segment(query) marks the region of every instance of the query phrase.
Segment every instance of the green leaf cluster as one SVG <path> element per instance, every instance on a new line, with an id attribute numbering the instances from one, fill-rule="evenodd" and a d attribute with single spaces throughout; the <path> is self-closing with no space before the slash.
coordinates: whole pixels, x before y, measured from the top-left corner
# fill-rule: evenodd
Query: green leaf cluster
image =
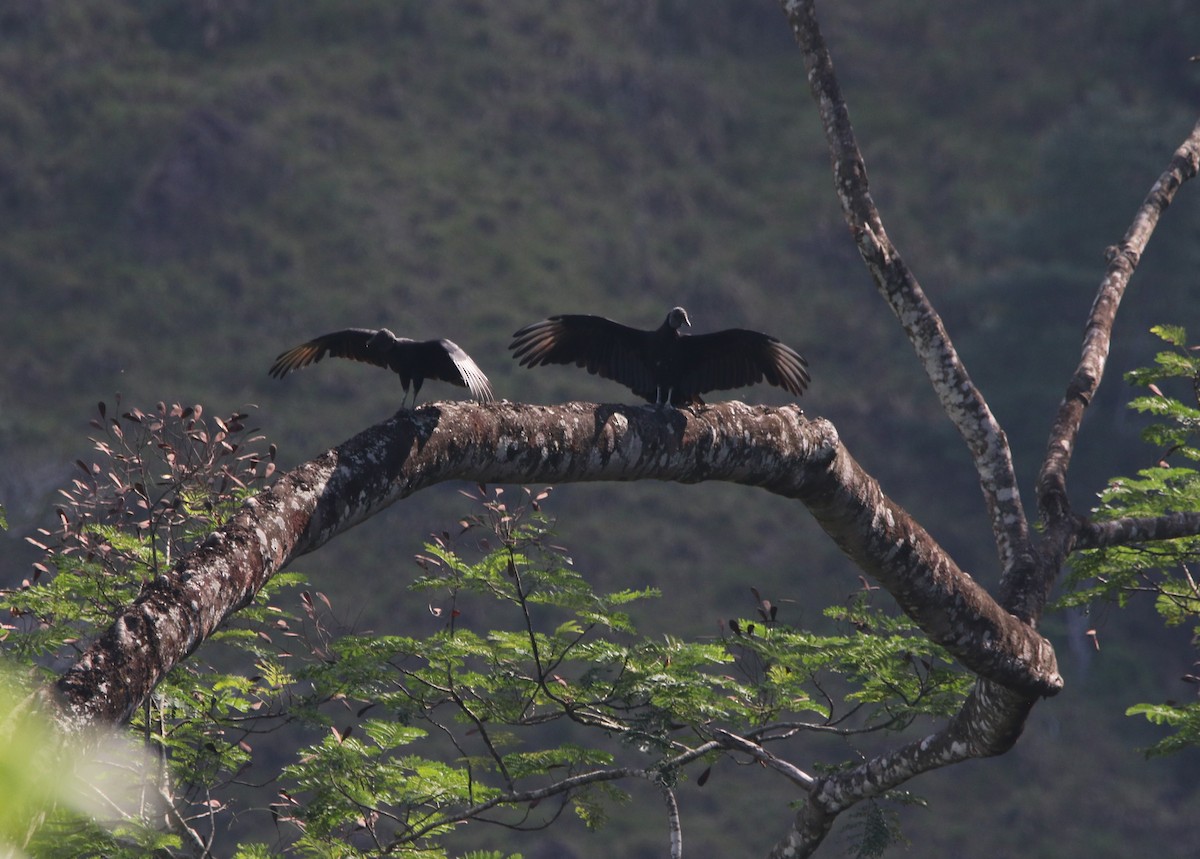
<path id="1" fill-rule="evenodd" d="M 328 657 L 297 673 L 297 682 L 312 691 L 302 710 L 326 731 L 287 771 L 288 819 L 303 831 L 299 844 L 315 855 L 334 855 L 358 838 L 363 855 L 382 850 L 436 851 L 441 838 L 463 820 L 490 819 L 518 828 L 543 826 L 569 808 L 590 826 L 603 824 L 607 805 L 627 798 L 616 782 L 637 777 L 673 786 L 693 763 L 711 766 L 722 754 L 712 740 L 718 727 L 766 743 L 807 729 L 852 734 L 905 727 L 917 716 L 952 713 L 971 682 L 909 623 L 871 607 L 866 593 L 827 613 L 845 632 L 827 636 L 789 627 L 767 613 L 759 621 L 729 620 L 729 633 L 713 641 L 640 634 L 622 608 L 658 595 L 649 589 L 597 593 L 553 539 L 551 524 L 530 492 L 524 505 L 508 506 L 497 489 L 493 498 L 481 497 L 484 514 L 466 519 L 462 536 L 436 538 L 418 559 L 423 572 L 410 586 L 427 600 L 435 628 L 423 636 L 347 635 L 330 643 Z"/>
<path id="2" fill-rule="evenodd" d="M 898 815 L 894 809 L 888 808 L 875 799 L 862 803 L 851 812 L 851 820 L 844 833 L 845 838 L 852 841 L 853 847 L 848 853 L 856 859 L 875 859 L 884 855 L 889 848 L 898 843 L 907 843 L 900 831 Z"/>

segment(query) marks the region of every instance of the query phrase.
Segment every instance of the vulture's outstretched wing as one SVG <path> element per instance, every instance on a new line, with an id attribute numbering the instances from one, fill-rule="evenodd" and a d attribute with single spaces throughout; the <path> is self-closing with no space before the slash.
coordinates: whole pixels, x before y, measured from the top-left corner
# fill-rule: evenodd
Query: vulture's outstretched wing
<path id="1" fill-rule="evenodd" d="M 412 383 L 413 403 L 425 379 L 434 379 L 467 388 L 474 398 L 482 402 L 492 401 L 493 395 L 487 377 L 463 349 L 448 339 L 420 341 L 397 337 L 387 329 L 374 330 L 353 328 L 322 335 L 279 355 L 269 371 L 270 375 L 277 378 L 321 360 L 326 355 L 360 361 L 391 370 L 399 375 L 403 389 L 406 393 Z"/>
<path id="2" fill-rule="evenodd" d="M 289 372 L 320 361 L 327 355 L 369 363 L 389 369 L 386 349 L 368 349 L 368 344 L 382 332 L 370 329 L 350 328 L 317 337 L 279 355 L 268 372 L 271 377 L 281 378 Z M 396 337 L 392 336 L 390 341 L 395 342 Z"/>
<path id="3" fill-rule="evenodd" d="M 678 340 L 678 372 L 677 393 L 684 396 L 747 386 L 765 381 L 799 397 L 810 382 L 806 360 L 793 349 L 775 338 L 760 332 L 743 329 L 728 329 L 712 333 L 686 336 Z"/>
<path id="4" fill-rule="evenodd" d="M 393 350 L 394 360 L 408 369 L 407 375 L 415 379 L 431 379 L 443 381 L 468 389 L 475 400 L 488 403 L 494 399 L 489 380 L 467 353 L 455 343 L 447 339 L 436 340 L 399 342 Z M 393 367 L 403 378 L 406 374 L 402 370 Z"/>
<path id="5" fill-rule="evenodd" d="M 509 347 L 522 366 L 532 367 L 545 364 L 573 364 L 586 368 L 588 372 L 627 386 L 640 396 L 654 400 L 656 386 L 651 356 L 647 354 L 653 333 L 631 328 L 603 317 L 591 315 L 557 315 L 517 330 Z"/>

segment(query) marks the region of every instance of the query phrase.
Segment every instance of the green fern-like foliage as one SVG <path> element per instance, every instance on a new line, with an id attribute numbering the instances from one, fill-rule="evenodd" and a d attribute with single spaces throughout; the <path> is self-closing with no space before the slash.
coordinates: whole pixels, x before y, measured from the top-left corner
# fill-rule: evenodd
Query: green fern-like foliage
<path id="1" fill-rule="evenodd" d="M 907 846 L 908 842 L 901 832 L 896 805 L 910 805 L 925 806 L 924 801 L 905 791 L 889 791 L 880 798 L 860 803 L 850 814 L 850 820 L 843 832 L 843 839 L 848 845 L 847 854 L 857 859 L 877 859 L 885 854 L 889 848 L 900 845 Z"/>
<path id="2" fill-rule="evenodd" d="M 625 610 L 631 603 L 657 598 L 651 589 L 598 593 L 553 540 L 550 522 L 540 509 L 546 492 L 509 505 L 497 489 L 458 538 L 437 538 L 418 559 L 423 573 L 410 585 L 430 606 L 430 630 L 422 636 L 349 635 L 330 643 L 328 657 L 295 675 L 300 684 L 313 690 L 304 711 L 326 730 L 285 772 L 289 819 L 302 833 L 298 845 L 315 855 L 330 855 L 353 843 L 361 856 L 384 850 L 436 851 L 444 836 L 462 821 L 488 819 L 511 828 L 541 828 L 568 809 L 591 827 L 603 825 L 609 805 L 628 799 L 623 783 L 641 778 L 671 788 L 692 767 L 709 768 L 723 754 L 710 742 L 718 728 L 768 743 L 807 730 L 854 732 L 904 728 L 916 717 L 953 711 L 971 682 L 910 624 L 872 608 L 863 594 L 828 615 L 846 629 L 842 634 L 820 635 L 786 626 L 766 601 L 759 600 L 759 618 L 729 620 L 728 635 L 699 642 L 639 633 Z M 837 700 L 824 691 L 831 682 L 849 691 Z M 327 702 L 339 703 L 331 717 Z"/>

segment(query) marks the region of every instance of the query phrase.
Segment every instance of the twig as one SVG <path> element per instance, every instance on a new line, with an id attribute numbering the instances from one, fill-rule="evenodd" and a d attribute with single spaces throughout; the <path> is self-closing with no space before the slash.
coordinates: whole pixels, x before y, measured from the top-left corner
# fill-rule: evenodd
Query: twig
<path id="1" fill-rule="evenodd" d="M 713 731 L 714 738 L 727 748 L 743 752 L 779 772 L 806 791 L 811 791 L 817 786 L 817 780 L 792 764 L 772 754 L 761 746 L 723 729 Z"/>

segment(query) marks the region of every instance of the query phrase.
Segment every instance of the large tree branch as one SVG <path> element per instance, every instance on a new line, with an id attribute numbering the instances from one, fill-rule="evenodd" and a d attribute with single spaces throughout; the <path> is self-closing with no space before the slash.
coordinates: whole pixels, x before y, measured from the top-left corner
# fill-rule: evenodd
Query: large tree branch
<path id="1" fill-rule="evenodd" d="M 1003 609 L 968 575 L 957 568 L 931 537 L 856 464 L 827 420 L 807 420 L 798 407 L 753 407 L 734 402 L 688 411 L 575 403 L 554 407 L 501 404 L 439 403 L 400 413 L 283 476 L 273 487 L 247 502 L 234 519 L 147 587 L 58 683 L 77 722 L 123 721 L 173 666 L 192 652 L 227 616 L 248 603 L 274 572 L 399 499 L 447 479 L 510 483 L 653 479 L 686 482 L 721 480 L 756 486 L 804 502 L 820 524 L 857 563 L 889 590 L 923 630 L 973 671 L 1032 696 L 1054 694 L 1061 686 L 1051 645 Z"/>
<path id="2" fill-rule="evenodd" d="M 1009 570 L 1029 556 L 1029 534 L 1006 436 L 960 359 L 939 316 L 887 234 L 870 192 L 866 169 L 817 19 L 813 0 L 784 0 L 783 5 L 804 58 L 810 87 L 817 102 L 833 164 L 835 183 L 846 221 L 878 289 L 903 326 L 947 414 L 967 444 L 973 458 L 988 509 L 1002 569 Z"/>

